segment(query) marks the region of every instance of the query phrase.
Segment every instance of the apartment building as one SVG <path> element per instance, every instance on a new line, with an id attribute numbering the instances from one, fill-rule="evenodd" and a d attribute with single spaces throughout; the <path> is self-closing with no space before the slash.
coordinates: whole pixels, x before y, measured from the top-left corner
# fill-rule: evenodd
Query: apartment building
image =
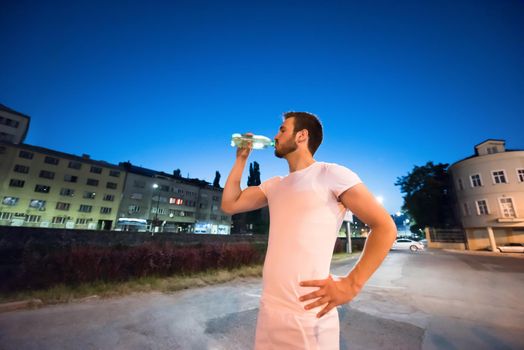
<path id="1" fill-rule="evenodd" d="M 473 250 L 488 249 L 495 251 L 496 247 L 508 243 L 524 243 L 524 150 L 510 150 L 506 149 L 504 140 L 489 139 L 475 146 L 475 154 L 451 165 L 448 170 L 451 176 L 456 200 L 455 209 L 467 236 L 469 249 Z"/>
<path id="2" fill-rule="evenodd" d="M 17 144 L 21 143 L 24 141 L 28 131 L 30 119 L 30 117 L 23 114 L 0 104 L 0 141 Z"/>
<path id="3" fill-rule="evenodd" d="M 111 230 L 115 224 L 125 179 L 125 170 L 103 161 L 92 160 L 88 155 L 78 156 L 31 145 L 0 142 L 0 225 L 43 227 L 79 229 L 90 229 Z"/>
<path id="4" fill-rule="evenodd" d="M 220 203 L 223 189 L 210 186 L 206 181 L 195 179 L 190 179 L 133 165 L 128 162 L 119 164 L 127 173 L 119 214 L 119 222 L 128 223 L 138 220 L 148 223 L 145 229 L 160 232 L 204 233 L 215 234 L 230 234 L 231 218 L 220 210 Z M 123 229 L 133 229 L 124 225 Z"/>

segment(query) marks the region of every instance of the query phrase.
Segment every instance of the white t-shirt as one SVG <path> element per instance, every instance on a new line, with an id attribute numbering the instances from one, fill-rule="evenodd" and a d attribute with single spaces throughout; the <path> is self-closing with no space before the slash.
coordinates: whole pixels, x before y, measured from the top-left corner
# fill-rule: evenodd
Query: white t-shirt
<path id="1" fill-rule="evenodd" d="M 259 186 L 267 198 L 270 215 L 270 228 L 268 246 L 263 271 L 263 290 L 261 299 L 266 305 L 292 312 L 317 314 L 320 308 L 305 311 L 303 307 L 307 303 L 299 302 L 298 297 L 318 289 L 317 287 L 299 287 L 300 281 L 324 279 L 328 277 L 331 259 L 338 232 L 347 210 L 338 198 L 344 191 L 361 182 L 360 178 L 350 170 L 335 163 L 316 162 L 305 168 L 294 172 L 284 177 L 279 176 L 268 179 Z"/>

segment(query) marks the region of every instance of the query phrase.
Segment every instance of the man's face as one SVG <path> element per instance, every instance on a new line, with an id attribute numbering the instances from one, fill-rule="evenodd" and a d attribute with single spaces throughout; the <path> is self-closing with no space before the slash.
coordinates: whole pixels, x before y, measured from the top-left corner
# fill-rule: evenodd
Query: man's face
<path id="1" fill-rule="evenodd" d="M 280 127 L 278 134 L 274 137 L 275 143 L 275 150 L 274 152 L 276 157 L 281 158 L 294 151 L 299 147 L 295 141 L 294 124 L 294 117 L 285 120 Z"/>

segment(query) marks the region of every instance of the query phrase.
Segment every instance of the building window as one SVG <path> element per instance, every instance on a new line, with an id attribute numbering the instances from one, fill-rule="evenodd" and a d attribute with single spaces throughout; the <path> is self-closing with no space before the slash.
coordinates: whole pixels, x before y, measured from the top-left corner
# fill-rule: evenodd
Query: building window
<path id="1" fill-rule="evenodd" d="M 494 184 L 496 184 L 507 183 L 506 178 L 505 171 L 503 170 L 496 170 L 498 171 L 493 171 L 492 174 Z"/>
<path id="2" fill-rule="evenodd" d="M 42 185 L 38 185 L 38 183 L 35 187 L 35 192 L 44 193 L 49 193 L 50 189 L 50 186 Z"/>
<path id="3" fill-rule="evenodd" d="M 470 214 L 470 209 L 468 203 L 466 202 L 463 203 L 463 208 L 464 216 L 468 216 L 472 214 Z"/>
<path id="4" fill-rule="evenodd" d="M 475 175 L 471 175 L 470 180 L 471 178 L 471 186 L 474 187 L 478 187 L 482 186 L 482 182 L 481 179 L 480 174 L 473 174 Z"/>
<path id="5" fill-rule="evenodd" d="M 184 204 L 184 200 L 180 198 L 172 197 L 170 198 L 169 199 L 169 204 L 178 205 L 182 205 Z"/>
<path id="6" fill-rule="evenodd" d="M 11 206 L 16 206 L 19 200 L 19 198 L 18 197 L 6 196 L 5 196 L 2 201 L 3 206 L 4 205 Z"/>
<path id="7" fill-rule="evenodd" d="M 157 201 L 163 203 L 168 203 L 168 199 L 167 197 L 159 196 L 153 196 L 152 199 L 152 201 L 156 203 Z"/>
<path id="8" fill-rule="evenodd" d="M 112 170 L 110 170 L 109 175 L 113 177 L 120 177 L 120 171 Z"/>
<path id="9" fill-rule="evenodd" d="M 163 215 L 167 214 L 168 210 L 165 208 L 158 208 L 158 213 L 159 215 Z M 156 212 L 157 214 L 157 208 L 155 207 L 153 207 L 151 211 L 151 213 L 155 214 Z"/>
<path id="10" fill-rule="evenodd" d="M 16 164 L 14 168 L 14 170 L 15 172 L 27 174 L 29 171 L 29 167 L 27 166 Z"/>
<path id="11" fill-rule="evenodd" d="M 139 200 L 143 198 L 143 194 L 141 193 L 132 193 L 130 196 L 131 199 L 135 199 Z"/>
<path id="12" fill-rule="evenodd" d="M 144 181 L 136 180 L 134 182 L 134 187 L 141 188 L 145 188 L 145 183 Z"/>
<path id="13" fill-rule="evenodd" d="M 21 188 L 24 187 L 25 182 L 24 180 L 14 179 L 10 179 L 10 183 L 9 186 L 12 187 L 17 187 Z"/>
<path id="14" fill-rule="evenodd" d="M 75 190 L 67 188 L 62 188 L 60 191 L 60 195 L 63 196 L 68 196 L 73 197 L 75 192 Z"/>
<path id="15" fill-rule="evenodd" d="M 128 210 L 129 214 L 138 213 L 140 210 L 140 206 L 136 205 L 130 205 L 128 208 Z"/>
<path id="16" fill-rule="evenodd" d="M 221 220 L 223 221 L 227 221 L 228 220 L 228 216 L 221 216 Z"/>
<path id="17" fill-rule="evenodd" d="M 78 181 L 78 177 L 76 176 L 68 175 L 64 175 L 64 180 L 65 182 L 76 183 Z"/>
<path id="18" fill-rule="evenodd" d="M 93 220 L 90 218 L 79 218 L 76 220 L 76 224 L 79 225 L 85 225 L 91 222 Z"/>
<path id="19" fill-rule="evenodd" d="M 220 199 L 220 197 L 218 196 L 213 196 L 212 199 L 214 201 L 219 201 Z"/>
<path id="20" fill-rule="evenodd" d="M 109 182 L 107 182 L 106 187 L 106 188 L 111 189 L 117 189 L 117 183 Z"/>
<path id="21" fill-rule="evenodd" d="M 44 160 L 44 161 L 46 164 L 57 165 L 59 164 L 59 159 L 54 157 L 46 156 Z"/>
<path id="22" fill-rule="evenodd" d="M 93 179 L 87 179 L 87 180 L 86 184 L 90 186 L 98 186 L 99 180 Z"/>
<path id="23" fill-rule="evenodd" d="M 217 220 L 217 215 L 211 214 L 210 216 L 210 220 Z"/>
<path id="24" fill-rule="evenodd" d="M 39 215 L 27 215 L 25 218 L 25 222 L 32 223 L 36 223 L 40 222 L 41 216 Z"/>
<path id="25" fill-rule="evenodd" d="M 13 213 L 7 212 L 0 212 L 0 220 L 10 220 L 12 219 Z"/>
<path id="26" fill-rule="evenodd" d="M 67 218 L 65 217 L 60 216 L 56 216 L 52 218 L 52 223 L 55 224 L 64 224 L 66 222 Z"/>
<path id="27" fill-rule="evenodd" d="M 9 118 L 1 117 L 0 115 L 0 124 L 1 124 L 15 128 L 18 128 L 19 124 L 19 122 L 15 120 Z"/>
<path id="28" fill-rule="evenodd" d="M 487 150 L 488 154 L 494 154 L 498 152 L 498 150 L 496 146 L 491 146 L 493 147 L 488 147 Z"/>
<path id="29" fill-rule="evenodd" d="M 41 210 L 45 210 L 45 206 L 46 202 L 45 200 L 31 199 L 29 203 L 29 208 Z"/>
<path id="30" fill-rule="evenodd" d="M 42 178 L 50 179 L 54 179 L 55 173 L 50 171 L 49 171 L 44 170 L 40 171 L 39 177 Z"/>
<path id="31" fill-rule="evenodd" d="M 79 210 L 79 212 L 91 212 L 92 210 L 92 206 L 90 205 L 80 205 Z"/>
<path id="32" fill-rule="evenodd" d="M 68 165 L 69 168 L 78 170 L 81 169 L 82 164 L 80 162 L 74 161 L 70 161 Z"/>
<path id="33" fill-rule="evenodd" d="M 104 201 L 114 201 L 115 196 L 111 194 L 105 194 L 103 198 Z"/>
<path id="34" fill-rule="evenodd" d="M 459 178 L 458 181 L 458 186 L 459 190 L 463 190 L 464 189 L 463 184 L 463 182 L 461 178 Z"/>
<path id="35" fill-rule="evenodd" d="M 70 203 L 61 202 L 57 202 L 56 209 L 58 210 L 62 210 L 66 211 L 69 210 L 70 207 Z"/>
<path id="36" fill-rule="evenodd" d="M 20 158 L 29 159 L 33 159 L 34 155 L 34 153 L 27 151 L 22 150 L 19 152 L 19 156 Z"/>
<path id="37" fill-rule="evenodd" d="M 159 188 L 160 191 L 169 192 L 170 189 L 169 186 L 164 185 L 160 185 Z"/>
<path id="38" fill-rule="evenodd" d="M 102 168 L 100 167 L 95 166 L 91 166 L 90 171 L 91 173 L 100 174 L 102 173 Z"/>
<path id="39" fill-rule="evenodd" d="M 88 199 L 95 199 L 96 195 L 96 193 L 91 191 L 84 191 L 83 198 Z"/>
<path id="40" fill-rule="evenodd" d="M 519 182 L 524 182 L 524 169 L 517 169 L 517 175 Z"/>
<path id="41" fill-rule="evenodd" d="M 110 214 L 112 209 L 113 208 L 105 207 L 101 207 L 100 213 L 103 214 Z"/>
<path id="42" fill-rule="evenodd" d="M 488 215 L 489 213 L 488 205 L 486 200 L 478 200 L 480 201 L 476 201 L 477 209 L 477 214 L 480 215 Z"/>
<path id="43" fill-rule="evenodd" d="M 501 198 L 499 199 L 501 208 L 502 216 L 505 218 L 514 218 L 516 217 L 516 213 L 512 198 L 510 198 L 504 197 L 506 198 Z"/>

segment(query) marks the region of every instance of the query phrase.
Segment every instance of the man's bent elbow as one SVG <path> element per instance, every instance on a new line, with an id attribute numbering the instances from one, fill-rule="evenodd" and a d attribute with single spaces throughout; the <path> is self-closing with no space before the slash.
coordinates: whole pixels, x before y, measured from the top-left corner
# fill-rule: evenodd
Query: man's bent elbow
<path id="1" fill-rule="evenodd" d="M 222 202 L 221 205 L 221 211 L 228 215 L 232 215 L 236 213 L 234 211 L 232 207 L 232 206 L 227 203 Z"/>

